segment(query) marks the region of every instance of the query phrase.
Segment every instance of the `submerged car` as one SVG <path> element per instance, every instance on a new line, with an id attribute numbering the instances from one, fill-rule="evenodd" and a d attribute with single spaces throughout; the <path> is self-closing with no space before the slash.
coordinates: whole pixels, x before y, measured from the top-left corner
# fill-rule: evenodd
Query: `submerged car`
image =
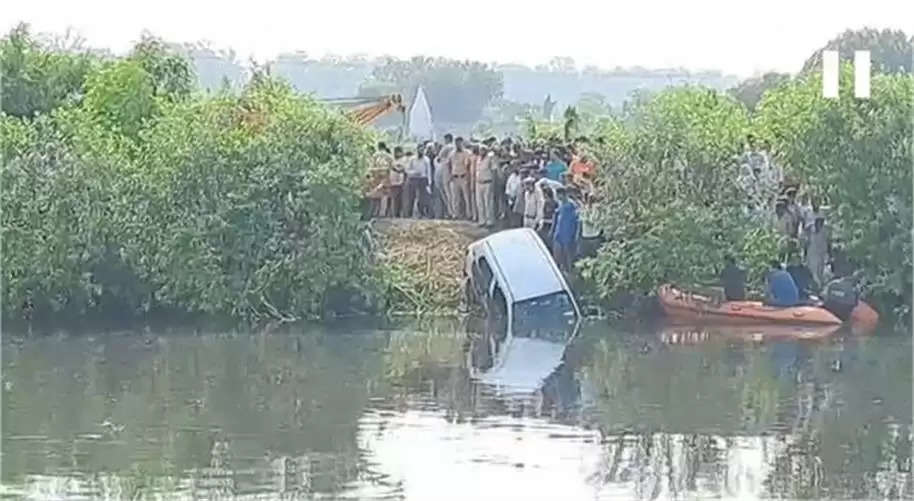
<path id="1" fill-rule="evenodd" d="M 517 364 L 530 384 L 537 384 L 560 364 L 564 348 L 576 334 L 581 316 L 577 302 L 564 277 L 540 237 L 529 227 L 498 232 L 475 242 L 468 247 L 465 266 L 465 292 L 468 302 L 481 305 L 486 313 L 485 329 L 482 337 L 471 352 L 469 367 L 475 377 L 485 379 L 513 379 L 510 375 L 500 373 Z M 520 356 L 520 352 L 535 353 L 534 357 Z"/>

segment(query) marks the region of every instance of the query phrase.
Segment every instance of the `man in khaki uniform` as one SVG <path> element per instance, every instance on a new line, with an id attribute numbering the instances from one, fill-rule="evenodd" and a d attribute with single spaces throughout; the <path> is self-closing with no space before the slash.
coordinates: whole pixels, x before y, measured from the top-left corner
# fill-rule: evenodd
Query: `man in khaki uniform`
<path id="1" fill-rule="evenodd" d="M 490 227 L 494 226 L 495 214 L 493 184 L 494 180 L 497 158 L 494 152 L 489 151 L 484 147 L 480 149 L 481 159 L 477 165 L 475 190 L 476 198 L 477 215 L 480 226 Z"/>
<path id="2" fill-rule="evenodd" d="M 376 207 L 373 207 L 373 216 L 378 217 L 383 217 L 387 216 L 388 207 L 391 205 L 391 198 L 389 176 L 390 171 L 394 166 L 394 158 L 390 151 L 385 143 L 380 142 L 376 153 L 373 158 L 372 166 L 373 186 L 368 196 L 378 200 Z"/>
<path id="3" fill-rule="evenodd" d="M 468 176 L 470 171 L 472 159 L 472 154 L 465 149 L 463 138 L 459 137 L 455 140 L 456 149 L 451 156 L 450 166 L 451 168 L 451 196 L 450 198 L 452 206 L 451 212 L 454 217 L 465 219 L 470 212 Z"/>

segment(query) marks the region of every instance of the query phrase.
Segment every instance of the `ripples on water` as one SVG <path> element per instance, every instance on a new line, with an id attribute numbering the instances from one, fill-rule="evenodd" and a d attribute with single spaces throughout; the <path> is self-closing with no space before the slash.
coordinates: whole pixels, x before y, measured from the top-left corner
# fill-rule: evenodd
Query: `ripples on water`
<path id="1" fill-rule="evenodd" d="M 241 333 L 126 332 L 20 338 L 5 332 L 3 345 L 2 486 L 4 497 L 42 499 L 543 499 L 862 498 L 911 497 L 911 338 L 885 333 L 866 338 L 840 337 L 817 343 L 780 342 L 746 343 L 689 335 L 620 332 L 601 325 L 589 325 L 566 352 L 566 363 L 534 391 L 522 392 L 471 382 L 466 367 L 464 328 L 454 322 L 391 330 L 370 325 L 300 328 L 264 335 Z"/>

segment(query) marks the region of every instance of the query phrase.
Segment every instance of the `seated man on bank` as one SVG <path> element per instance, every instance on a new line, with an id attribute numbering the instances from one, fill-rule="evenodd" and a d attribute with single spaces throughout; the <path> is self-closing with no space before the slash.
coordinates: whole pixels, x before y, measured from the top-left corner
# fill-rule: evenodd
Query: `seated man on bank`
<path id="1" fill-rule="evenodd" d="M 799 293 L 796 284 L 790 274 L 781 268 L 781 263 L 776 260 L 770 262 L 771 268 L 766 277 L 766 296 L 764 301 L 764 305 L 780 307 L 789 307 L 796 306 L 799 302 Z"/>

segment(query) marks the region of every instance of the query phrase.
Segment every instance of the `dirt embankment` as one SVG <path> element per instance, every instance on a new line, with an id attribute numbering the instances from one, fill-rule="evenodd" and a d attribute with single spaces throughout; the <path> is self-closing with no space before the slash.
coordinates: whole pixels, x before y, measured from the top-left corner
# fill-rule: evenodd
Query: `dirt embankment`
<path id="1" fill-rule="evenodd" d="M 451 314 L 457 311 L 461 301 L 463 282 L 463 266 L 466 249 L 470 243 L 489 234 L 489 232 L 473 223 L 464 221 L 403 219 L 378 219 L 371 222 L 372 233 L 377 242 L 377 257 L 388 281 L 387 310 L 393 314 Z"/>

